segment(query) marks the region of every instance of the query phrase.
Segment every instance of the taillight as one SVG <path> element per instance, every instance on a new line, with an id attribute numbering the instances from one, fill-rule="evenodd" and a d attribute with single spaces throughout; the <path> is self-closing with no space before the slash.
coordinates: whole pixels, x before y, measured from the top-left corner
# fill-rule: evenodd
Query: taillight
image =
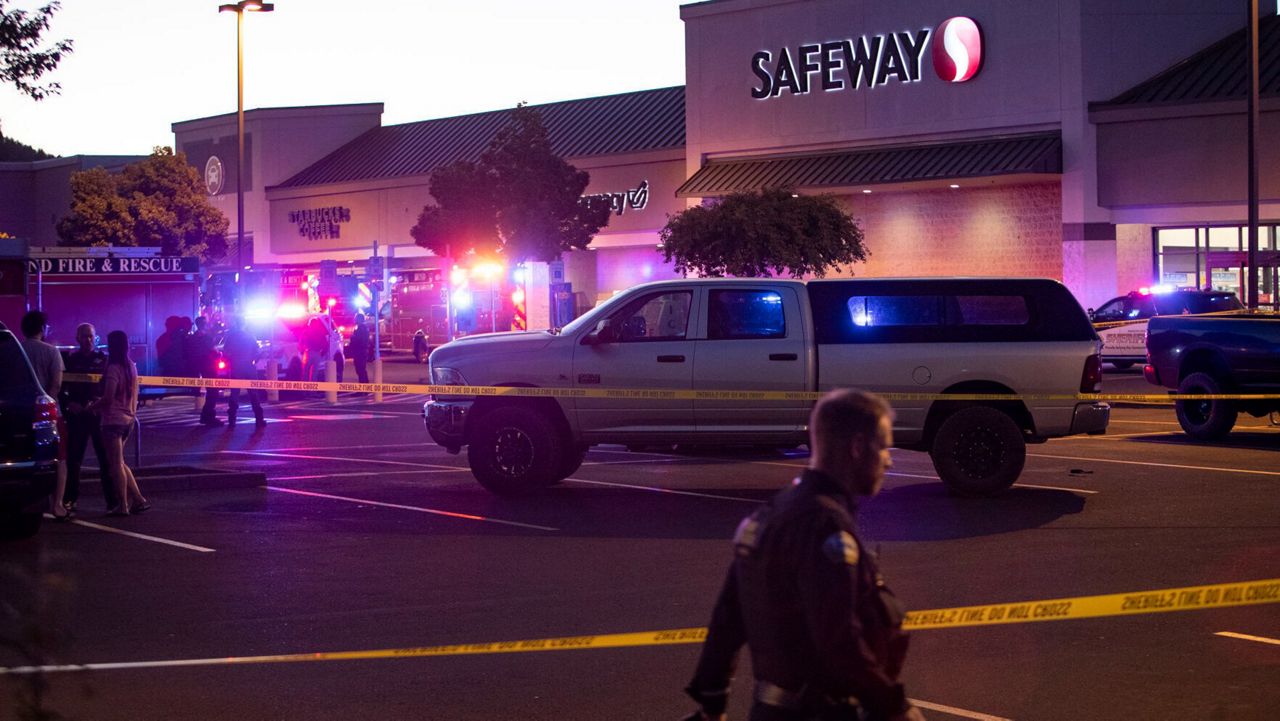
<path id="1" fill-rule="evenodd" d="M 1102 366 L 1101 353 L 1088 356 L 1085 362 L 1081 378 L 1080 389 L 1080 393 L 1100 393 L 1102 381 Z"/>
<path id="2" fill-rule="evenodd" d="M 47 427 L 56 424 L 58 416 L 58 409 L 57 402 L 52 398 L 46 395 L 43 395 L 36 399 L 34 424 L 38 427 Z"/>

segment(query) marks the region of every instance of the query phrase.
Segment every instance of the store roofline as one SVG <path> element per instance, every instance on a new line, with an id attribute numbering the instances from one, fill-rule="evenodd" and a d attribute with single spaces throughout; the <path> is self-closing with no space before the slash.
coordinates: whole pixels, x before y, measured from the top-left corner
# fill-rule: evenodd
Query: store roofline
<path id="1" fill-rule="evenodd" d="M 328 115 L 339 115 L 357 112 L 366 112 L 376 109 L 380 115 L 384 110 L 384 103 L 380 102 L 365 103 L 337 104 L 327 105 L 263 107 L 244 110 L 246 120 L 268 117 L 287 117 L 300 113 L 311 115 L 318 113 Z M 180 130 L 190 130 L 201 125 L 209 125 L 235 121 L 237 113 L 231 112 L 216 115 L 174 122 L 171 125 L 171 131 L 176 133 Z"/>

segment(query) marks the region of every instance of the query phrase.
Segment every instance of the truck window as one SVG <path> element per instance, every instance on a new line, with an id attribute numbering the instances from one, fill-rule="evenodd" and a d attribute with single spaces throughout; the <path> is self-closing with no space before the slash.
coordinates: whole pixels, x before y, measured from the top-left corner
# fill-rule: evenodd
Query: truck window
<path id="1" fill-rule="evenodd" d="M 28 405 L 34 402 L 37 393 L 36 380 L 17 341 L 11 335 L 0 335 L 0 403 L 7 405 Z"/>
<path id="2" fill-rule="evenodd" d="M 854 326 L 865 327 L 936 326 L 941 322 L 938 296 L 894 295 L 883 296 L 851 296 L 847 303 L 850 320 Z"/>
<path id="3" fill-rule="evenodd" d="M 1121 297 L 1112 299 L 1098 308 L 1093 315 L 1096 322 L 1108 322 L 1125 320 L 1125 298 Z"/>
<path id="4" fill-rule="evenodd" d="M 781 296 L 777 291 L 759 290 L 714 290 L 710 292 L 708 322 L 708 339 L 774 339 L 786 337 L 784 310 Z"/>
<path id="5" fill-rule="evenodd" d="M 682 339 L 686 337 L 692 297 L 692 293 L 688 291 L 673 291 L 647 296 L 631 304 L 620 313 L 614 317 L 619 323 L 619 342 L 635 342 Z"/>
<path id="6" fill-rule="evenodd" d="M 946 325 L 1020 326 L 1027 325 L 1031 320 L 1026 298 L 1020 295 L 958 295 L 948 299 Z"/>

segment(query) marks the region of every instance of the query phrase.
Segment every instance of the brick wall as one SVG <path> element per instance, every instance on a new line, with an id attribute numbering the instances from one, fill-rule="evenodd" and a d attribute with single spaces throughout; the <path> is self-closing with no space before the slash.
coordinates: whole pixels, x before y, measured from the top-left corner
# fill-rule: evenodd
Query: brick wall
<path id="1" fill-rule="evenodd" d="M 860 194 L 843 199 L 863 230 L 870 255 L 867 262 L 832 274 L 828 277 L 846 277 L 1001 275 L 1063 278 L 1061 193 L 1060 185 L 1057 181 L 1024 185 Z"/>
<path id="2" fill-rule="evenodd" d="M 1151 225 L 1139 224 L 1118 224 L 1116 228 L 1117 238 L 1117 285 L 1119 292 L 1123 293 L 1158 282 L 1152 269 L 1153 252 L 1152 248 L 1153 238 Z"/>

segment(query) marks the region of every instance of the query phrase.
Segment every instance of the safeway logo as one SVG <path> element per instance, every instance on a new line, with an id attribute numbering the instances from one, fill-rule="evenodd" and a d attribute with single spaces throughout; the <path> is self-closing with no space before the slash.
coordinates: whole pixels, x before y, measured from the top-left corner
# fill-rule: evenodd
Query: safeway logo
<path id="1" fill-rule="evenodd" d="M 776 50 L 759 50 L 751 56 L 750 69 L 758 81 L 751 91 L 752 98 L 763 100 L 789 95 L 806 95 L 813 92 L 835 92 L 879 87 L 894 83 L 909 85 L 922 81 L 922 60 L 930 44 L 935 73 L 946 82 L 963 82 L 972 79 L 981 69 L 983 60 L 982 33 L 977 23 L 969 17 L 949 18 L 936 28 L 924 27 L 917 30 L 864 35 L 781 47 Z"/>
<path id="2" fill-rule="evenodd" d="M 935 72 L 942 80 L 950 82 L 965 82 L 974 77 L 981 68 L 983 57 L 982 33 L 976 22 L 969 17 L 953 17 L 940 24 L 936 31 L 938 38 L 933 44 L 932 55 Z"/>

